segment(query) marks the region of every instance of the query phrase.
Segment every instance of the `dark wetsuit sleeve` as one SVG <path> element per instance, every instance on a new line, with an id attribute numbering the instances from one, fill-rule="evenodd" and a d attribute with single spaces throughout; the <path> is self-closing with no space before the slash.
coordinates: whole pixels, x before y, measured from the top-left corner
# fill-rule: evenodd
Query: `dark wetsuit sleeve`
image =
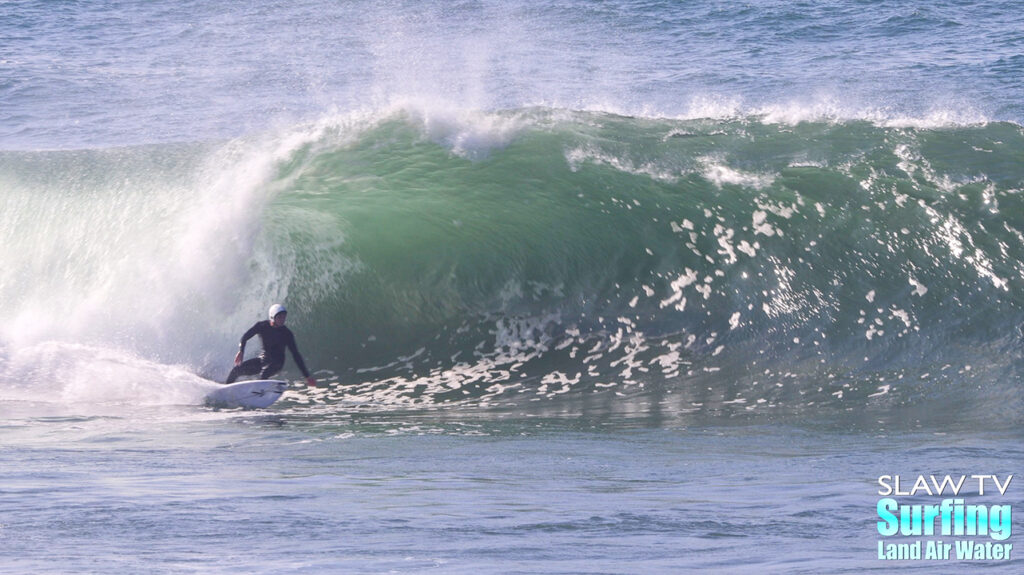
<path id="1" fill-rule="evenodd" d="M 240 340 L 239 351 L 244 354 L 246 344 L 248 340 L 255 336 L 258 333 L 259 321 L 248 330 L 244 333 Z"/>
<path id="2" fill-rule="evenodd" d="M 308 378 L 310 374 L 298 349 L 295 340 L 294 335 L 289 333 L 288 347 L 291 352 L 292 356 L 303 375 Z"/>

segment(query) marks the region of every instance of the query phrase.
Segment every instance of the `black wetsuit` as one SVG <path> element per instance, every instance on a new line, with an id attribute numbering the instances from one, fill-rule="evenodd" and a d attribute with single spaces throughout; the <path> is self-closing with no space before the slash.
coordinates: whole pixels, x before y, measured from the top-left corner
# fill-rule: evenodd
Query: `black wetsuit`
<path id="1" fill-rule="evenodd" d="M 285 360 L 285 348 L 289 349 L 295 362 L 305 377 L 310 375 L 297 348 L 293 333 L 285 326 L 276 327 L 272 326 L 270 321 L 259 321 L 244 333 L 240 341 L 240 352 L 244 354 L 246 342 L 254 336 L 259 334 L 262 344 L 262 351 L 258 357 L 245 361 L 232 369 L 225 383 L 233 383 L 240 375 L 252 375 L 259 374 L 262 379 L 267 379 L 280 371 L 283 367 Z"/>

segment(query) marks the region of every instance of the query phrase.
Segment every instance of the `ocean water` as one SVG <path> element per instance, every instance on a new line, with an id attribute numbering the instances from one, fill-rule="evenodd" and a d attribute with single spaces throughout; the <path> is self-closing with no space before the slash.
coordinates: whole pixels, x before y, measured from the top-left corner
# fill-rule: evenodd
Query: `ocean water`
<path id="1" fill-rule="evenodd" d="M 886 553 L 944 544 L 1012 545 L 1019 541 L 1024 428 L 1021 389 L 1024 356 L 1024 18 L 1015 2 L 323 2 L 0 2 L 0 573 L 720 573 L 1020 572 L 1019 554 L 889 560 Z M 229 371 L 239 335 L 275 302 L 285 302 L 301 351 L 322 385 L 306 389 L 290 358 L 283 376 L 296 382 L 275 406 L 261 411 L 213 410 L 202 398 Z M 936 521 L 885 536 L 879 503 L 890 497 L 905 506 L 973 505 L 963 532 Z M 962 487 L 938 489 L 945 475 Z"/>

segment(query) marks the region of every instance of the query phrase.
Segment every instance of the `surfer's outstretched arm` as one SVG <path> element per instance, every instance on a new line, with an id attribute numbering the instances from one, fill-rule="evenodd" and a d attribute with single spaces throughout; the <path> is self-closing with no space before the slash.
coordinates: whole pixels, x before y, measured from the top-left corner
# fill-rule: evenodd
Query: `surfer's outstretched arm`
<path id="1" fill-rule="evenodd" d="M 299 352 L 293 335 L 289 338 L 288 347 L 294 360 L 300 370 L 306 378 L 307 385 L 311 387 L 316 387 L 317 383 L 315 378 L 311 376 L 300 353 Z"/>

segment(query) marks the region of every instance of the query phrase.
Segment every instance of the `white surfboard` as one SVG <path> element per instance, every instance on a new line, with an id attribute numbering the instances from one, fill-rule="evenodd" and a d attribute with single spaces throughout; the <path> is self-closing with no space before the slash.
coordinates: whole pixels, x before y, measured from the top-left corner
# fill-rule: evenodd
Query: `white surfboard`
<path id="1" fill-rule="evenodd" d="M 288 382 L 279 380 L 256 380 L 252 381 L 246 381 L 220 386 L 206 395 L 206 404 L 213 407 L 226 408 L 236 408 L 259 409 L 268 407 L 275 402 L 288 387 Z"/>

